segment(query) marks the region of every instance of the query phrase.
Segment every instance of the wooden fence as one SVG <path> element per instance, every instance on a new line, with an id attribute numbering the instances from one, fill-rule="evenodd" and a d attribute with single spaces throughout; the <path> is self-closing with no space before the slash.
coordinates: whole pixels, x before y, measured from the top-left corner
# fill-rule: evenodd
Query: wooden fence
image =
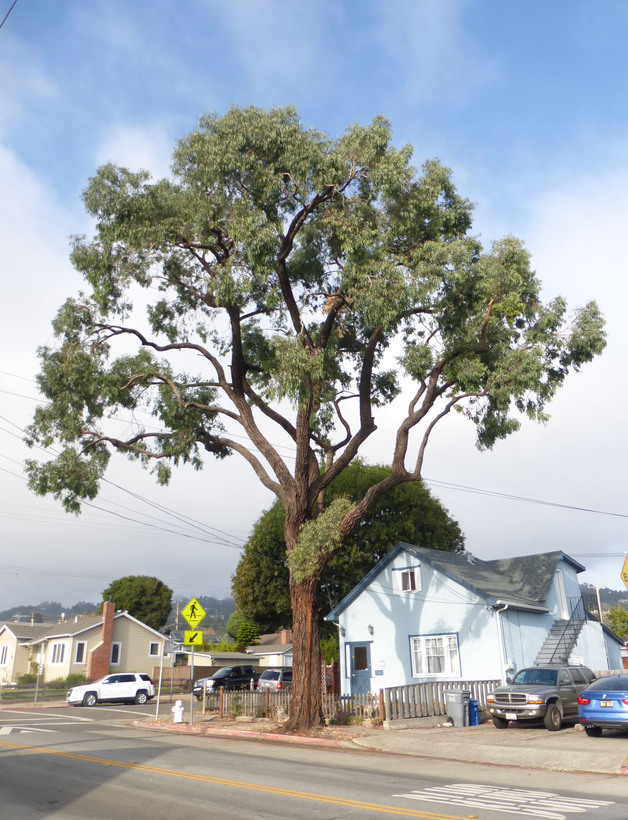
<path id="1" fill-rule="evenodd" d="M 226 691 L 221 688 L 217 692 L 207 693 L 205 703 L 205 711 L 218 713 L 220 717 L 235 715 L 276 718 L 282 712 L 287 715 L 290 711 L 291 693 L 278 691 Z M 353 717 L 365 719 L 382 719 L 380 695 L 367 694 L 365 695 L 341 696 L 330 694 L 323 694 L 323 712 L 326 719 L 339 721 Z M 200 701 L 197 708 L 202 709 L 203 705 Z"/>
<path id="2" fill-rule="evenodd" d="M 487 694 L 502 683 L 497 680 L 479 681 L 434 682 L 420 683 L 403 686 L 387 688 L 383 691 L 385 721 L 447 715 L 447 706 L 445 692 L 450 691 L 470 691 L 470 698 L 478 702 L 480 708 L 485 707 Z"/>

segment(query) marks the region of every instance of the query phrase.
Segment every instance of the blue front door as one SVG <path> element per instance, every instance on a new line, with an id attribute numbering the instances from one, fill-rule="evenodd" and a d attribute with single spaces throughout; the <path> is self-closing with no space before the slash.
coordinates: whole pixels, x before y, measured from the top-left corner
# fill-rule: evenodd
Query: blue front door
<path id="1" fill-rule="evenodd" d="M 370 664 L 370 645 L 368 644 L 352 644 L 350 648 L 351 666 L 351 695 L 367 694 L 370 690 L 370 681 L 371 677 Z"/>

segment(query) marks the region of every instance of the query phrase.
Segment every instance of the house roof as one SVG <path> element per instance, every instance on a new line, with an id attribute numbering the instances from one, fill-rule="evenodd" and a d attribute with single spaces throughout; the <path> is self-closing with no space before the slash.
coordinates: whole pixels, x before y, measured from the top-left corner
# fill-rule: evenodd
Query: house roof
<path id="1" fill-rule="evenodd" d="M 67 621 L 63 621 L 53 624 L 36 624 L 8 623 L 1 626 L 0 631 L 4 627 L 11 630 L 18 640 L 30 644 L 36 644 L 51 639 L 75 636 L 95 627 L 100 627 L 103 622 L 103 615 L 93 615 L 89 616 L 80 616 Z M 114 619 L 125 618 L 131 620 L 161 639 L 165 637 L 160 633 L 128 613 L 120 611 L 114 614 Z"/>
<path id="2" fill-rule="evenodd" d="M 546 611 L 546 601 L 558 562 L 562 559 L 572 564 L 578 572 L 584 571 L 585 567 L 562 551 L 556 551 L 489 561 L 484 561 L 467 554 L 452 553 L 399 542 L 325 618 L 334 622 L 339 615 L 371 582 L 374 577 L 401 552 L 405 552 L 426 563 L 458 583 L 486 598 L 490 605 L 508 604 L 514 608 Z"/>

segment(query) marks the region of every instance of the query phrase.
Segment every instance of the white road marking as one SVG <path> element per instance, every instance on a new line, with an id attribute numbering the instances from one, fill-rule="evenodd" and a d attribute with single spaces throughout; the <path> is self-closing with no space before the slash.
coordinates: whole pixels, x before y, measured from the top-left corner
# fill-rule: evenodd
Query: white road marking
<path id="1" fill-rule="evenodd" d="M 480 808 L 527 816 L 539 817 L 548 820 L 567 820 L 566 814 L 582 813 L 613 804 L 613 801 L 603 801 L 575 798 L 563 797 L 556 793 L 542 792 L 527 790 L 509 789 L 471 784 L 453 784 L 443 787 L 431 787 L 424 790 L 393 796 L 422 801 L 445 803 L 473 808 Z"/>
<path id="2" fill-rule="evenodd" d="M 32 727 L 16 726 L 12 726 L 7 725 L 0 727 L 0 735 L 6 735 L 10 734 L 14 731 L 21 733 L 31 733 L 40 732 L 55 733 L 55 730 L 38 727 L 34 728 Z"/>
<path id="3" fill-rule="evenodd" d="M 55 713 L 47 713 L 38 711 L 29 713 L 22 709 L 18 710 L 4 709 L 0 709 L 0 721 L 3 715 L 8 714 L 18 714 L 22 716 L 22 720 L 37 720 L 43 717 L 53 719 L 60 719 L 61 716 Z M 93 719 L 84 717 L 67 715 L 63 714 L 63 718 L 72 721 L 77 721 L 92 722 Z"/>

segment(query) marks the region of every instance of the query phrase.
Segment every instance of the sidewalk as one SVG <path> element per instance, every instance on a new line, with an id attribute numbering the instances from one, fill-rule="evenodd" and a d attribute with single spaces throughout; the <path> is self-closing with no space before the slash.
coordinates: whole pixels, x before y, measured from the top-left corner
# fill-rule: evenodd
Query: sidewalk
<path id="1" fill-rule="evenodd" d="M 610 734 L 597 738 L 590 738 L 578 727 L 569 727 L 557 732 L 550 732 L 543 728 L 520 727 L 498 730 L 490 723 L 464 728 L 438 726 L 387 731 L 354 726 L 335 727 L 299 736 L 277 733 L 275 724 L 234 722 L 200 719 L 195 725 L 171 723 L 170 719 L 155 722 L 137 721 L 136 726 L 186 734 L 190 733 L 211 736 L 227 736 L 259 741 L 303 744 L 327 747 L 360 748 L 373 751 L 426 758 L 557 771 L 600 773 L 616 775 L 628 775 L 628 736 Z"/>

